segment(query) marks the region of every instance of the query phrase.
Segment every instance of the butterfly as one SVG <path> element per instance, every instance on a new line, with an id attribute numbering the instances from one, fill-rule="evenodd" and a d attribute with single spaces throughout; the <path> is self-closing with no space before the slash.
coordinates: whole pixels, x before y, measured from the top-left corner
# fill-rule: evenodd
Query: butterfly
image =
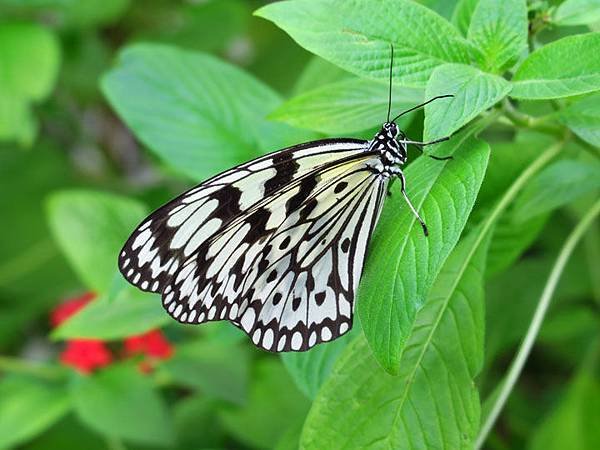
<path id="1" fill-rule="evenodd" d="M 435 97 L 390 119 L 393 57 L 392 50 L 388 112 L 386 121 L 371 141 L 346 138 L 320 140 L 304 143 L 270 153 L 221 173 L 191 189 L 153 212 L 133 231 L 119 255 L 118 265 L 121 273 L 129 282 L 142 290 L 161 294 L 163 306 L 172 317 L 183 323 L 198 324 L 210 321 L 228 320 L 247 334 L 256 346 L 272 352 L 305 351 L 320 343 L 332 341 L 350 330 L 352 326 L 354 303 L 370 238 L 376 225 L 391 181 L 400 179 L 400 192 L 427 235 L 428 229 L 405 192 L 405 180 L 401 167 L 407 161 L 407 146 L 412 143 L 419 148 L 448 139 L 423 142 L 409 140 L 396 124 L 397 118 L 431 102 L 451 95 Z"/>

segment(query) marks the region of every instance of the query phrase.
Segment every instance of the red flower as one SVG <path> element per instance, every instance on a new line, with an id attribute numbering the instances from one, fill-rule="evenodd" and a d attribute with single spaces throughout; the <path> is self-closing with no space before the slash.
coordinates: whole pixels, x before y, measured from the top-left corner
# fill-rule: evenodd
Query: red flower
<path id="1" fill-rule="evenodd" d="M 96 297 L 96 294 L 92 292 L 88 292 L 80 296 L 67 300 L 54 309 L 51 314 L 50 321 L 52 326 L 56 327 L 76 313 Z"/>
<path id="2" fill-rule="evenodd" d="M 167 359 L 173 354 L 173 348 L 164 335 L 160 330 L 153 330 L 143 334 L 129 337 L 125 339 L 124 343 L 125 351 L 127 355 L 143 354 L 154 359 Z"/>
<path id="3" fill-rule="evenodd" d="M 94 369 L 108 365 L 112 362 L 112 356 L 109 350 L 103 342 L 98 340 L 76 339 L 67 342 L 67 346 L 61 354 L 60 359 L 63 364 L 73 366 L 79 371 L 86 374 L 91 373 Z"/>

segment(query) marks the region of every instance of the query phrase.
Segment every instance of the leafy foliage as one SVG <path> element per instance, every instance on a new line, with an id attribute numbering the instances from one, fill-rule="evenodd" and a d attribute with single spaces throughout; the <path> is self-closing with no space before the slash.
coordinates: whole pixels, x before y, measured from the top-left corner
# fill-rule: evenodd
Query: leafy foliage
<path id="1" fill-rule="evenodd" d="M 600 244 L 598 225 L 600 118 L 600 8 L 597 0 L 418 0 L 209 0 L 204 2 L 31 0 L 0 0 L 0 202 L 4 227 L 0 243 L 0 449 L 159 448 L 402 448 L 561 448 L 594 449 L 598 447 L 598 320 Z M 130 232 L 147 213 L 192 185 L 234 165 L 281 147 L 326 136 L 349 136 L 370 140 L 387 113 L 390 52 L 394 49 L 392 116 L 436 95 L 453 95 L 400 118 L 398 124 L 412 141 L 451 138 L 435 146 L 411 147 L 405 172 L 408 195 L 430 228 L 426 238 L 395 184 L 372 239 L 357 301 L 352 333 L 306 352 L 279 356 L 257 351 L 237 328 L 222 322 L 192 328 L 171 321 L 156 297 L 128 286 L 116 269 L 117 254 Z M 503 381 L 512 355 L 523 340 L 536 345 L 515 388 Z M 545 292 L 553 295 L 543 323 L 533 316 Z M 94 358 L 76 349 L 96 348 L 103 358 L 84 367 L 78 358 Z M 494 428 L 489 420 L 511 394 Z M 568 263 L 561 255 L 578 243 Z M 426 155 L 454 158 L 439 162 Z"/>

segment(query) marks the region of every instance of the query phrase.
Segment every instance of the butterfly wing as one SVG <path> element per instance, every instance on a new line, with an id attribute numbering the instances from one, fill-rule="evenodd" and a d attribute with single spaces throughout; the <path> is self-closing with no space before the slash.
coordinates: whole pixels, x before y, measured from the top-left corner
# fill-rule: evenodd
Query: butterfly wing
<path id="1" fill-rule="evenodd" d="M 187 259 L 198 250 L 201 244 L 221 232 L 237 218 L 250 214 L 282 187 L 299 180 L 314 171 L 350 157 L 365 150 L 365 141 L 352 139 L 329 139 L 302 144 L 263 156 L 218 175 L 184 193 L 154 212 L 141 223 L 128 239 L 120 253 L 118 263 L 120 271 L 129 282 L 143 290 L 151 292 L 163 292 L 173 276 Z"/>
<path id="2" fill-rule="evenodd" d="M 327 165 L 316 165 L 303 176 L 285 184 L 264 202 L 250 212 L 231 222 L 213 238 L 203 242 L 196 252 L 185 261 L 163 293 L 163 303 L 168 312 L 179 321 L 191 323 L 229 319 L 248 334 L 256 345 L 270 351 L 307 350 L 318 343 L 335 339 L 351 328 L 355 293 L 359 282 L 369 238 L 380 212 L 387 181 L 372 169 L 379 159 L 364 148 L 350 157 L 337 158 Z"/>

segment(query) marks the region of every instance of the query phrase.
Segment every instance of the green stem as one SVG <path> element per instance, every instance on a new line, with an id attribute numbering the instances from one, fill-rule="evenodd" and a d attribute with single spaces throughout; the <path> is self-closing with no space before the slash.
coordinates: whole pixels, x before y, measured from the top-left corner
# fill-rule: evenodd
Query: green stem
<path id="1" fill-rule="evenodd" d="M 64 375 L 64 371 L 61 367 L 47 365 L 42 363 L 38 363 L 18 358 L 0 356 L 0 372 L 15 373 L 35 376 L 41 378 L 51 380 L 59 379 Z"/>
<path id="2" fill-rule="evenodd" d="M 549 276 L 524 339 L 511 365 L 501 388 L 488 415 L 481 428 L 475 444 L 475 449 L 481 448 L 512 391 L 520 375 L 540 329 L 551 300 L 561 275 L 575 247 L 594 220 L 600 213 L 600 201 L 597 201 L 590 210 L 577 225 L 565 242 L 557 258 Z"/>
<path id="3" fill-rule="evenodd" d="M 502 103 L 504 115 L 512 124 L 518 127 L 531 129 L 537 131 L 554 136 L 563 136 L 565 131 L 563 127 L 549 121 L 550 115 L 539 117 L 534 117 L 520 111 L 514 107 L 507 97 Z"/>

